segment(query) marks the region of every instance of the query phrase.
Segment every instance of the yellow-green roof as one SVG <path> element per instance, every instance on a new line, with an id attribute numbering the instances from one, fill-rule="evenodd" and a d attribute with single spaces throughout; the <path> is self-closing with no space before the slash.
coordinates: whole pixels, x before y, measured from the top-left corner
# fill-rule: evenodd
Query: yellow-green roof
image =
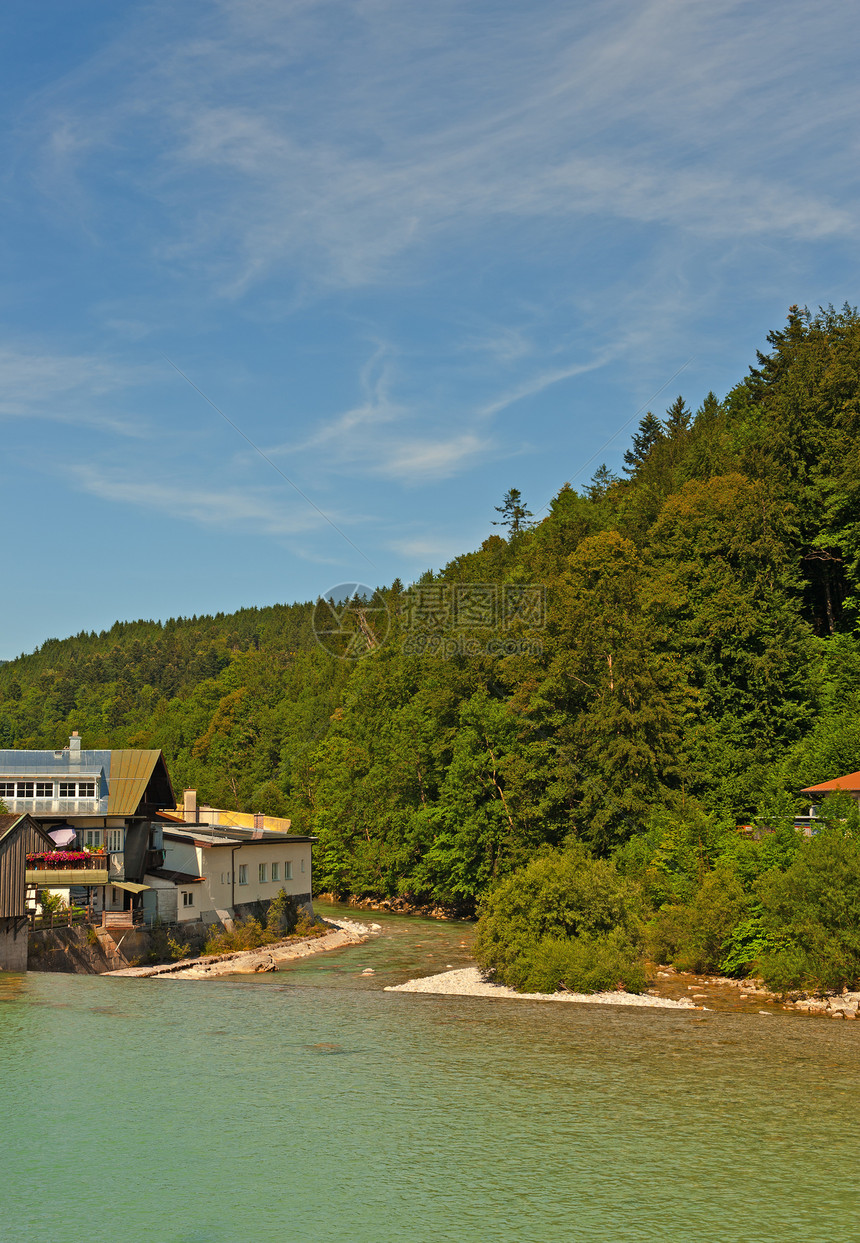
<path id="1" fill-rule="evenodd" d="M 110 757 L 109 791 L 107 815 L 134 815 L 142 800 L 148 784 L 161 754 L 160 750 L 112 750 Z"/>

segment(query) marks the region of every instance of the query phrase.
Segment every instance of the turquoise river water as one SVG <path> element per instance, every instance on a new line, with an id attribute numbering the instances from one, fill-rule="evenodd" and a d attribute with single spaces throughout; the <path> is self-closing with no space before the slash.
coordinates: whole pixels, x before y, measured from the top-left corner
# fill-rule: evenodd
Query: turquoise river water
<path id="1" fill-rule="evenodd" d="M 860 1025 L 781 1014 L 704 1013 L 384 993 L 384 984 L 466 963 L 469 926 L 373 915 L 384 931 L 373 941 L 268 975 L 201 981 L 115 979 L 56 974 L 0 975 L 0 1068 L 4 1133 L 0 1180 L 0 1239 L 44 1241 L 115 1238 L 173 1243 L 218 1243 L 264 1239 L 359 1243 L 408 1239 L 420 1243 L 554 1243 L 566 1240 L 848 1240 L 860 1231 L 857 1106 L 860 1099 Z"/>

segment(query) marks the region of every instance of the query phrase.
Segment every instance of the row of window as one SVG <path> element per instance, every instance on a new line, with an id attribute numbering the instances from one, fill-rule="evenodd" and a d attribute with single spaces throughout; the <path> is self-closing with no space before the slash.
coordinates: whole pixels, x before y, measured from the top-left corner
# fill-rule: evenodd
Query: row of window
<path id="1" fill-rule="evenodd" d="M 278 882 L 293 879 L 293 865 L 291 861 L 286 861 L 282 866 L 280 862 L 262 863 L 258 864 L 258 879 L 260 883 Z M 248 864 L 240 864 L 237 869 L 236 882 L 240 885 L 248 885 Z M 231 884 L 231 873 L 227 871 L 220 874 L 221 884 Z M 305 862 L 301 859 L 300 870 L 303 874 L 305 870 Z"/>
<path id="2" fill-rule="evenodd" d="M 0 799 L 4 797 L 22 799 L 43 798 L 47 799 L 60 798 L 94 798 L 96 794 L 96 781 L 61 781 L 57 782 L 44 780 L 32 781 L 0 781 Z M 59 793 L 55 792 L 59 786 Z"/>

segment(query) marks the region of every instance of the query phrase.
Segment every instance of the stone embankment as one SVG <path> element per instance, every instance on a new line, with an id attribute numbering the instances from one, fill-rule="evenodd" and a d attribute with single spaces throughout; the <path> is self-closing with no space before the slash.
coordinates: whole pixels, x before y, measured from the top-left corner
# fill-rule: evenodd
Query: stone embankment
<path id="1" fill-rule="evenodd" d="M 378 929 L 378 925 L 366 925 L 347 920 L 338 921 L 335 926 L 329 919 L 330 931 L 318 936 L 288 939 L 255 949 L 203 956 L 155 966 L 135 967 L 104 973 L 116 977 L 180 979 L 209 979 L 226 975 L 263 973 L 277 970 L 278 966 L 289 961 L 352 945 L 360 944 Z"/>

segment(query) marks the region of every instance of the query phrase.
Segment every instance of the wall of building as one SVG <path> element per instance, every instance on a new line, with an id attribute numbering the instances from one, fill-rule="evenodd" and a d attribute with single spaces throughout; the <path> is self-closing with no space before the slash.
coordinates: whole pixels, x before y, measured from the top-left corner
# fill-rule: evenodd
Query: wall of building
<path id="1" fill-rule="evenodd" d="M 179 887 L 177 917 L 179 921 L 198 919 L 211 912 L 227 912 L 235 905 L 247 906 L 259 901 L 269 901 L 277 895 L 281 888 L 304 903 L 310 901 L 311 883 L 311 844 L 303 842 L 274 843 L 263 841 L 249 841 L 234 849 L 226 846 L 195 846 L 191 843 L 173 841 L 165 836 L 165 869 L 203 876 L 204 883 Z M 192 905 L 187 907 L 183 905 L 182 892 L 191 893 Z M 246 884 L 239 883 L 242 868 L 246 869 Z M 260 864 L 265 866 L 266 880 L 260 880 Z M 272 880 L 272 864 L 277 865 L 278 877 Z"/>
<path id="2" fill-rule="evenodd" d="M 0 971 L 23 972 L 27 970 L 28 954 L 28 922 L 26 916 L 0 917 Z"/>

